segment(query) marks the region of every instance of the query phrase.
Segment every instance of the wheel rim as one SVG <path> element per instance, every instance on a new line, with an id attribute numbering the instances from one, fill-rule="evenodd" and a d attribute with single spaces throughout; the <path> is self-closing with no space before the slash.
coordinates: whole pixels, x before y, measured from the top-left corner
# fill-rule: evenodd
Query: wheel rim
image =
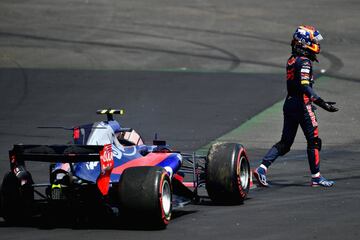
<path id="1" fill-rule="evenodd" d="M 168 181 L 164 181 L 162 187 L 162 206 L 164 213 L 166 217 L 169 217 L 171 210 L 171 190 L 170 185 Z"/>
<path id="2" fill-rule="evenodd" d="M 249 177 L 249 170 L 245 155 L 240 158 L 240 163 L 238 167 L 240 171 L 238 171 L 240 174 L 240 182 L 243 189 L 246 189 L 248 187 Z"/>

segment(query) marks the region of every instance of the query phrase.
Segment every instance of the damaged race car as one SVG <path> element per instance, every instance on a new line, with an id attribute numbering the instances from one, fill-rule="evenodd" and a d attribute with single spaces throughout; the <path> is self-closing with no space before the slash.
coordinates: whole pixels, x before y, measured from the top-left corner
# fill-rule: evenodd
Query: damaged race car
<path id="1" fill-rule="evenodd" d="M 206 157 L 195 154 L 187 154 L 174 151 L 163 141 L 155 139 L 152 145 L 146 145 L 140 135 L 133 128 L 123 128 L 118 121 L 114 120 L 113 114 L 123 115 L 124 111 L 120 110 L 105 109 L 96 112 L 107 116 L 107 120 L 71 128 L 73 135 L 72 144 L 64 145 L 27 145 L 17 144 L 9 152 L 10 170 L 3 179 L 0 192 L 0 215 L 9 223 L 16 223 L 37 215 L 46 214 L 55 215 L 64 211 L 76 215 L 81 210 L 98 214 L 102 212 L 121 218 L 131 218 L 143 223 L 152 225 L 164 229 L 171 219 L 172 211 L 189 203 L 196 203 L 205 198 L 210 198 L 214 203 L 241 204 L 246 198 L 250 188 L 250 166 L 244 147 L 237 143 L 216 143 L 211 146 Z M 49 179 L 48 183 L 35 183 L 30 172 L 25 165 L 26 161 L 43 162 L 50 162 Z M 198 191 L 201 187 L 207 190 L 207 195 L 201 196 Z"/>

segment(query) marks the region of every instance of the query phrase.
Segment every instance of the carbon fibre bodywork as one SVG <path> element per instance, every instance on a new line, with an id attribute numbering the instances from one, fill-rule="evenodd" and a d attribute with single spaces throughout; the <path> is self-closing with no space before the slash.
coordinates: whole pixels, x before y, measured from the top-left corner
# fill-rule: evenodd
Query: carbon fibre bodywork
<path id="1" fill-rule="evenodd" d="M 14 145 L 13 149 L 9 151 L 10 171 L 4 178 L 1 188 L 1 209 L 0 213 L 7 221 L 36 215 L 54 211 L 58 214 L 65 213 L 99 215 L 99 212 L 111 214 L 115 216 L 137 216 L 136 220 L 145 216 L 149 223 L 156 222 L 158 226 L 165 227 L 171 218 L 171 211 L 192 202 L 197 202 L 201 199 L 210 197 L 214 202 L 240 203 L 245 199 L 250 185 L 249 165 L 245 150 L 241 144 L 233 143 L 222 143 L 214 144 L 209 156 L 200 156 L 195 153 L 187 154 L 171 150 L 165 141 L 155 139 L 152 145 L 146 145 L 139 134 L 131 128 L 122 128 L 119 123 L 113 119 L 114 110 L 101 110 L 100 113 L 109 115 L 107 121 L 102 121 L 70 128 L 73 132 L 73 143 L 66 145 Z M 50 163 L 49 182 L 45 183 L 35 183 L 30 173 L 25 166 L 27 161 L 44 162 Z M 207 192 L 212 189 L 212 195 L 198 194 L 199 187 L 206 187 Z M 239 189 L 243 190 L 241 195 Z"/>

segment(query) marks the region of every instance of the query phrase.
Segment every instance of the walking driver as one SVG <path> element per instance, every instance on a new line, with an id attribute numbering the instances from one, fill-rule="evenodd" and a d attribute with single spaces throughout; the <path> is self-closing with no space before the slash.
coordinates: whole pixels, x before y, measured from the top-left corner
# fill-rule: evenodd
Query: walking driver
<path id="1" fill-rule="evenodd" d="M 287 96 L 283 106 L 284 121 L 281 140 L 272 147 L 264 157 L 260 166 L 253 172 L 260 185 L 265 187 L 269 186 L 266 176 L 269 166 L 275 161 L 278 156 L 282 156 L 289 152 L 297 132 L 299 124 L 303 131 L 307 141 L 307 154 L 311 172 L 312 180 L 311 185 L 315 186 L 332 187 L 334 182 L 326 179 L 320 173 L 320 161 L 319 152 L 321 149 L 321 140 L 318 134 L 318 124 L 316 116 L 314 112 L 315 108 L 312 104 L 313 103 L 330 112 L 335 112 L 339 110 L 334 106 L 336 102 L 326 102 L 316 94 L 312 88 L 314 83 L 313 78 L 312 61 L 318 62 L 316 55 L 320 53 L 320 42 L 323 38 L 319 32 L 313 26 L 299 26 L 293 35 L 293 39 L 291 43 L 292 49 L 292 54 L 288 60 L 286 68 L 287 72 Z"/>

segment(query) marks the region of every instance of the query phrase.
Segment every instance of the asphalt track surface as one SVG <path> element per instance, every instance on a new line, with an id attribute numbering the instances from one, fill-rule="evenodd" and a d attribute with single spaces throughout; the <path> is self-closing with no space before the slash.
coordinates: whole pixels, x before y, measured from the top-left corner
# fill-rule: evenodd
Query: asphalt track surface
<path id="1" fill-rule="evenodd" d="M 13 143 L 61 144 L 67 142 L 72 134 L 62 130 L 40 130 L 37 126 L 61 126 L 70 127 L 99 120 L 94 110 L 105 107 L 120 107 L 126 110 L 126 115 L 118 120 L 125 126 L 137 129 L 148 143 L 157 134 L 176 149 L 188 152 L 194 151 L 249 121 L 253 124 L 246 132 L 232 137 L 248 146 L 248 153 L 254 167 L 272 144 L 278 140 L 282 116 L 267 117 L 261 121 L 253 117 L 284 98 L 284 66 L 289 50 L 289 37 L 297 24 L 307 22 L 318 26 L 326 40 L 318 69 L 326 69 L 325 80 L 318 85 L 321 96 L 337 100 L 341 108 L 341 115 L 331 115 L 321 112 L 321 132 L 325 145 L 321 153 L 322 169 L 328 177 L 336 181 L 336 186 L 330 189 L 310 188 L 303 140 L 295 142 L 292 152 L 277 161 L 270 173 L 272 187 L 268 189 L 254 188 L 245 204 L 237 206 L 215 206 L 208 202 L 197 205 L 189 205 L 177 212 L 166 230 L 160 231 L 109 226 L 101 224 L 60 225 L 47 228 L 37 221 L 21 226 L 9 226 L 0 219 L 0 239 L 95 239 L 104 238 L 129 239 L 360 239 L 360 207 L 359 116 L 359 73 L 357 57 L 359 53 L 359 4 L 355 1 L 305 1 L 300 5 L 294 1 L 109 1 L 36 1 L 1 1 L 0 7 L 0 175 L 8 170 L 7 152 Z M 47 164 L 29 164 L 36 181 L 46 180 Z"/>

